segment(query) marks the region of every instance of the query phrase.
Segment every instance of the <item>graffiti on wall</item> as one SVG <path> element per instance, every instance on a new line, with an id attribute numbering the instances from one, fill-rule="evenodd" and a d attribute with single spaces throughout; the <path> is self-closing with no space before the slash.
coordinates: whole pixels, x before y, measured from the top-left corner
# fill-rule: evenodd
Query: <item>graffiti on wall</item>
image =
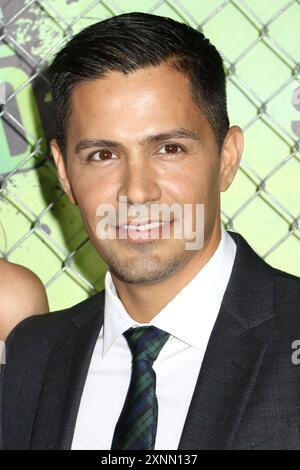
<path id="1" fill-rule="evenodd" d="M 52 131 L 51 126 L 53 121 L 50 117 L 52 112 L 51 99 L 45 74 L 36 74 L 36 68 L 42 67 L 41 46 L 43 42 L 42 32 L 45 18 L 41 18 L 40 11 L 34 8 L 29 8 L 7 28 L 7 32 L 2 31 L 4 38 L 0 46 L 0 110 L 1 114 L 0 125 L 0 174 L 5 175 L 17 168 L 16 173 L 30 170 L 40 164 L 46 151 L 46 140 L 42 139 L 39 143 L 40 138 L 45 135 L 51 136 Z M 11 18 L 16 14 L 19 7 L 18 2 L 5 2 L 0 13 L 5 20 Z M 16 42 L 16 48 L 11 47 L 12 39 Z M 29 154 L 34 157 L 24 161 Z M 28 52 L 27 56 L 24 51 Z"/>

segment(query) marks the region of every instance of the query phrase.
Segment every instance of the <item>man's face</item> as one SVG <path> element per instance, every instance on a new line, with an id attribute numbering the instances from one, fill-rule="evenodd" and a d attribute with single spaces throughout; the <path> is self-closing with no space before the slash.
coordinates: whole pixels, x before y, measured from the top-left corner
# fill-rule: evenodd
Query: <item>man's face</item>
<path id="1" fill-rule="evenodd" d="M 118 72 L 109 72 L 104 78 L 83 82 L 74 89 L 71 100 L 71 114 L 67 140 L 67 161 L 65 165 L 56 143 L 52 143 L 53 153 L 63 186 L 71 201 L 79 206 L 89 237 L 102 257 L 116 276 L 125 282 L 138 283 L 154 282 L 168 277 L 196 257 L 200 257 L 208 239 L 220 223 L 219 192 L 227 189 L 235 173 L 239 158 L 240 128 L 233 130 L 223 153 L 219 154 L 214 134 L 208 120 L 196 104 L 186 77 L 170 68 L 166 63 L 156 67 L 148 67 L 126 75 Z M 186 204 L 204 204 L 204 247 L 199 250 L 186 250 L 186 238 L 177 239 L 173 236 L 176 219 L 170 223 L 170 238 L 150 239 L 146 241 L 132 240 L 129 234 L 127 239 L 99 239 L 96 232 L 98 222 L 97 209 L 100 204 L 109 204 L 120 211 L 119 201 L 121 196 L 127 196 L 126 211 L 142 205 L 150 210 L 152 204 L 178 204 L 182 207 Z"/>

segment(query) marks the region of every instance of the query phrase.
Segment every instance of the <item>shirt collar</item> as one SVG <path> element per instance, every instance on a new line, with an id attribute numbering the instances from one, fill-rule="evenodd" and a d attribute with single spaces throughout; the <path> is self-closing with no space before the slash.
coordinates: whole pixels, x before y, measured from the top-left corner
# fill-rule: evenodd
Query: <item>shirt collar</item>
<path id="1" fill-rule="evenodd" d="M 232 271 L 236 250 L 236 245 L 233 239 L 221 225 L 221 240 L 215 252 L 206 264 L 186 286 L 148 323 L 161 329 L 190 345 L 205 351 L 209 337 L 218 314 L 225 291 Z M 105 277 L 105 302 L 103 336 L 103 357 L 117 337 L 125 332 L 128 328 L 145 325 L 144 323 L 139 323 L 130 317 L 117 294 L 110 272 L 108 270 Z"/>

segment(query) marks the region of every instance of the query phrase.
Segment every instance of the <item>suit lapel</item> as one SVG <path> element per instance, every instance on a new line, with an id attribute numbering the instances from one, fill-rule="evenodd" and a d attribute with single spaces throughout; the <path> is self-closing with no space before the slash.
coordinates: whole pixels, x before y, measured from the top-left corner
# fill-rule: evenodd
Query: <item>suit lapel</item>
<path id="1" fill-rule="evenodd" d="M 96 341 L 97 341 L 103 322 L 103 316 L 97 318 L 97 321 L 83 325 L 79 330 L 79 335 L 74 352 L 71 368 L 69 391 L 69 401 L 66 407 L 65 419 L 60 438 L 59 446 L 58 447 L 66 450 L 71 448 L 79 407 L 90 364 Z"/>
<path id="2" fill-rule="evenodd" d="M 266 344 L 254 337 L 236 322 L 226 310 L 222 307 L 208 345 L 188 413 L 179 445 L 179 449 L 219 449 L 231 447 L 252 389 L 257 378 L 266 348 Z"/>
<path id="3" fill-rule="evenodd" d="M 94 297 L 88 309 L 82 304 L 80 311 L 73 318 L 73 322 L 69 322 L 69 328 L 54 345 L 48 363 L 47 370 L 39 399 L 30 446 L 31 449 L 70 449 L 72 442 L 80 402 L 94 347 L 103 323 L 104 297 L 104 291 Z"/>
<path id="4" fill-rule="evenodd" d="M 269 266 L 257 256 L 241 236 L 230 233 L 237 243 L 237 252 L 230 280 L 225 293 L 218 317 L 212 332 L 203 361 L 178 448 L 183 449 L 212 449 L 233 448 L 234 440 L 252 390 L 256 382 L 268 343 L 268 325 L 274 314 L 273 298 L 274 294 L 274 284 L 273 273 Z"/>

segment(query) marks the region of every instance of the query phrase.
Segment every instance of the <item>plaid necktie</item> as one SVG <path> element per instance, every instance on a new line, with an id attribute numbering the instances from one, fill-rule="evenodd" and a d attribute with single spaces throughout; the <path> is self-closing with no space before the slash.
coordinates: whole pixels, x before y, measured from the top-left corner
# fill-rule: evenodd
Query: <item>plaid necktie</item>
<path id="1" fill-rule="evenodd" d="M 132 370 L 131 379 L 125 402 L 120 416 L 115 428 L 111 449 L 114 450 L 149 450 L 154 449 L 157 427 L 158 405 L 155 391 L 156 385 L 156 375 L 152 366 L 158 355 L 168 338 L 169 334 L 153 326 L 142 326 L 144 327 L 131 328 L 123 333 L 126 339 L 132 354 Z"/>

